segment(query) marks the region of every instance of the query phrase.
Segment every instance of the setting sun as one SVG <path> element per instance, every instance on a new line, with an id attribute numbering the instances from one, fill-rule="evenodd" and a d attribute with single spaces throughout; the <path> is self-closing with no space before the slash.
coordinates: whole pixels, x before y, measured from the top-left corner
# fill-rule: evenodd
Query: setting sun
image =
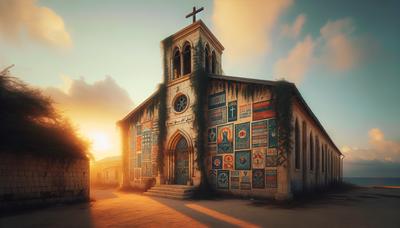
<path id="1" fill-rule="evenodd" d="M 96 132 L 91 132 L 87 133 L 87 137 L 88 137 L 91 143 L 92 149 L 94 151 L 100 151 L 98 152 L 106 151 L 111 149 L 111 144 L 109 135 L 105 134 L 107 133 L 102 132 L 94 131 Z"/>

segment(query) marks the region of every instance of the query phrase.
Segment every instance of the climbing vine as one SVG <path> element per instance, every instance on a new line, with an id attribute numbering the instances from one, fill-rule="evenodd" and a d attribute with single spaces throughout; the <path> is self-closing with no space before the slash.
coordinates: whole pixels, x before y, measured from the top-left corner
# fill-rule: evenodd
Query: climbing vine
<path id="1" fill-rule="evenodd" d="M 166 84 L 168 80 L 169 71 L 168 66 L 168 50 L 171 50 L 172 44 L 172 35 L 162 41 L 163 65 L 163 82 L 159 85 L 158 92 L 158 123 L 157 123 L 159 131 L 158 136 L 158 154 L 157 158 L 158 170 L 161 176 L 163 175 L 164 165 L 164 152 L 165 144 L 167 133 L 166 125 L 167 113 L 167 89 Z"/>
<path id="2" fill-rule="evenodd" d="M 273 104 L 275 108 L 276 112 L 276 117 L 278 133 L 278 161 L 279 165 L 283 165 L 287 160 L 287 155 L 292 149 L 291 134 L 293 126 L 292 125 L 292 107 L 293 91 L 294 85 L 286 81 L 277 81 L 272 90 L 273 96 Z"/>
<path id="3" fill-rule="evenodd" d="M 209 75 L 205 72 L 204 67 L 204 49 L 201 37 L 198 42 L 195 46 L 194 53 L 194 61 L 193 74 L 191 78 L 191 85 L 193 90 L 196 97 L 196 100 L 193 106 L 194 118 L 194 126 L 197 131 L 197 145 L 196 143 L 197 151 L 197 164 L 201 173 L 200 191 L 206 192 L 210 190 L 210 186 L 208 182 L 207 173 L 207 168 L 205 164 L 205 161 L 207 157 L 206 141 L 207 123 L 207 119 L 205 115 L 206 111 L 207 94 L 209 81 Z"/>

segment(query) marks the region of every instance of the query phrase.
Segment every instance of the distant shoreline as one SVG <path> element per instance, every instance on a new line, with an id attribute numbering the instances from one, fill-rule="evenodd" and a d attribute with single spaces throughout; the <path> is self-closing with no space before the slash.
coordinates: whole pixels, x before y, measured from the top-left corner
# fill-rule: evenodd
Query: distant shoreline
<path id="1" fill-rule="evenodd" d="M 344 182 L 345 182 L 363 187 L 370 187 L 391 188 L 400 188 L 400 177 L 345 177 L 343 178 Z"/>

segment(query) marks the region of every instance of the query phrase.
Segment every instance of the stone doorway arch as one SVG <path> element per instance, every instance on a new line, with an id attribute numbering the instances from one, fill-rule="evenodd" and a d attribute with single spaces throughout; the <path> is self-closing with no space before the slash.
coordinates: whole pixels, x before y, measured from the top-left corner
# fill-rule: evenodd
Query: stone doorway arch
<path id="1" fill-rule="evenodd" d="M 189 135 L 184 132 L 180 130 L 172 135 L 167 146 L 168 150 L 167 163 L 167 184 L 192 185 L 193 181 L 192 179 L 193 173 L 193 146 L 192 141 Z"/>

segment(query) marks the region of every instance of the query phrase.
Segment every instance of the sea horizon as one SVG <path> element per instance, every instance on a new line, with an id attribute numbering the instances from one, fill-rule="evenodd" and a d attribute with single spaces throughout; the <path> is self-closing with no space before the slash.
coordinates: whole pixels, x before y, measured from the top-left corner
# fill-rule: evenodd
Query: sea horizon
<path id="1" fill-rule="evenodd" d="M 343 181 L 349 183 L 354 184 L 360 186 L 400 186 L 400 177 L 343 177 Z"/>

